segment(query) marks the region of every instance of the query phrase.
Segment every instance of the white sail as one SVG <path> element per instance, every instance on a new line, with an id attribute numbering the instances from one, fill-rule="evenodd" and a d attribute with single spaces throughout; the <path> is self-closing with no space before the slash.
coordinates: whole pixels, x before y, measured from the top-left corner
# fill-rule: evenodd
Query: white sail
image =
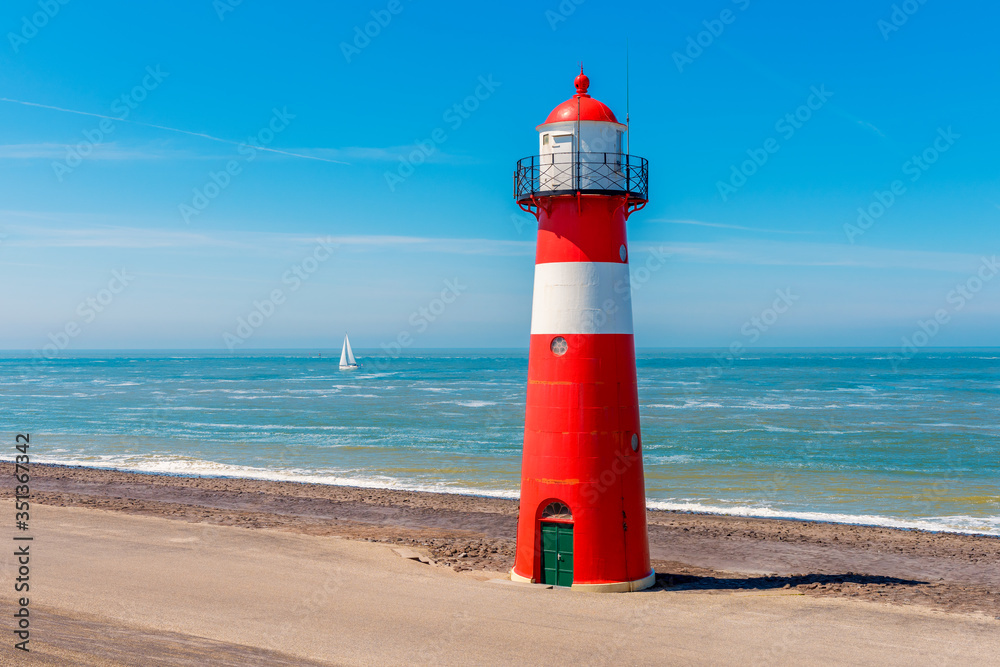
<path id="1" fill-rule="evenodd" d="M 358 367 L 347 335 L 345 333 L 345 338 L 340 361 L 340 368 L 351 368 Z"/>
<path id="2" fill-rule="evenodd" d="M 348 337 L 345 333 L 345 345 L 348 365 L 357 365 L 356 360 Z"/>

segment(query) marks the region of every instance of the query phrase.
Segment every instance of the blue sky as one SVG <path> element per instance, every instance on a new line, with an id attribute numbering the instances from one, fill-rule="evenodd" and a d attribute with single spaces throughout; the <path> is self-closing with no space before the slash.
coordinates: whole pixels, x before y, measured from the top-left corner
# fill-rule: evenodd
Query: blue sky
<path id="1" fill-rule="evenodd" d="M 0 191 L 0 277 L 4 284 L 0 349 L 197 348 L 336 348 L 345 329 L 359 348 L 376 348 L 403 339 L 408 347 L 526 347 L 530 314 L 534 225 L 510 199 L 512 166 L 538 148 L 534 127 L 570 94 L 579 60 L 592 80 L 591 93 L 625 118 L 625 38 L 631 53 L 632 152 L 651 160 L 651 203 L 629 221 L 638 346 L 900 346 L 943 310 L 947 316 L 926 345 L 997 345 L 1000 283 L 982 263 L 1000 252 L 998 43 L 993 33 L 1000 11 L 994 3 L 845 2 L 825 4 L 752 0 L 679 3 L 517 2 L 489 5 L 397 1 L 352 4 L 185 1 L 155 5 L 77 0 L 10 0 L 0 13 Z M 411 170 L 401 163 L 421 142 L 430 154 Z M 858 228 L 859 208 L 878 213 L 898 180 L 893 202 Z M 771 313 L 778 289 L 793 295 L 792 306 Z M 254 327 L 236 330 L 255 310 Z"/>

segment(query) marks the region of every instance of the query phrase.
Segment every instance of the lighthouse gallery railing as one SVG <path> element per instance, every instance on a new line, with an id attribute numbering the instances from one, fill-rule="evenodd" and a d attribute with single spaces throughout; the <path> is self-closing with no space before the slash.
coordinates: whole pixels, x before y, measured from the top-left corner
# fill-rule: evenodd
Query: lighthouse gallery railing
<path id="1" fill-rule="evenodd" d="M 519 201 L 529 199 L 533 196 L 551 196 L 577 193 L 610 195 L 627 194 L 629 198 L 645 202 L 648 198 L 648 161 L 644 158 L 627 154 L 611 153 L 557 153 L 543 156 L 531 156 L 519 160 L 514 175 L 514 196 Z"/>

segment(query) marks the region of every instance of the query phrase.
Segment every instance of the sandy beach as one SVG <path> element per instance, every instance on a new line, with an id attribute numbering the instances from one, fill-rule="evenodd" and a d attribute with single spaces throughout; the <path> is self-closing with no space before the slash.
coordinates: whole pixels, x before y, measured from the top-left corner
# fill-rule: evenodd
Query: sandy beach
<path id="1" fill-rule="evenodd" d="M 658 575 L 654 589 L 635 595 L 591 595 L 565 590 L 518 586 L 505 580 L 513 557 L 516 502 L 501 499 L 237 479 L 176 477 L 37 465 L 32 468 L 34 552 L 32 575 L 32 652 L 29 658 L 4 647 L 4 661 L 13 664 L 151 664 L 140 657 L 154 655 L 172 664 L 534 664 L 571 661 L 698 664 L 737 660 L 752 663 L 845 661 L 859 664 L 1000 663 L 1000 538 L 827 524 L 650 511 L 650 548 Z M 12 598 L 5 595 L 3 614 L 12 609 Z"/>

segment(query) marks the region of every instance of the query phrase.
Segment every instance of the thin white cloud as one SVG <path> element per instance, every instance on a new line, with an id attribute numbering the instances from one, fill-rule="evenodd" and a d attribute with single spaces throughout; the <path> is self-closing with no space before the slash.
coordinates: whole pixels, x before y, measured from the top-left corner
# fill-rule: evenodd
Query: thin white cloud
<path id="1" fill-rule="evenodd" d="M 491 255 L 529 255 L 534 253 L 535 243 L 528 241 L 514 241 L 478 238 L 449 238 L 377 235 L 361 236 L 337 236 L 323 237 L 339 245 L 346 246 L 383 248 L 390 247 L 405 247 L 412 250 L 458 254 Z M 315 242 L 315 237 L 302 237 L 303 241 Z"/>
<path id="2" fill-rule="evenodd" d="M 426 163 L 452 164 L 476 164 L 483 161 L 473 156 L 465 156 L 442 152 L 437 146 L 429 155 L 423 150 L 414 145 L 404 145 L 402 146 L 375 147 L 315 148 L 295 148 L 297 153 L 325 158 L 358 162 L 397 162 L 402 159 L 410 160 L 415 151 L 419 151 Z"/>
<path id="3" fill-rule="evenodd" d="M 395 162 L 401 159 L 407 159 L 415 151 L 421 151 L 424 161 L 431 163 L 458 164 L 473 164 L 481 161 L 473 156 L 461 156 L 442 152 L 436 145 L 429 154 L 415 145 L 380 147 L 308 148 L 289 150 L 253 145 L 255 149 L 276 155 L 314 160 L 345 165 L 350 165 L 349 160 L 384 162 Z M 246 143 L 178 128 L 33 102 L 0 97 L 0 101 L 25 106 L 131 124 L 195 137 L 217 142 L 240 146 Z M 0 159 L 34 159 L 38 158 L 53 159 L 63 158 L 70 145 L 54 143 L 37 143 L 4 146 L 0 146 Z M 102 159 L 149 159 L 150 155 L 145 150 L 121 148 L 114 156 Z M 178 154 L 172 157 L 195 157 L 189 154 Z"/>
<path id="4" fill-rule="evenodd" d="M 88 160 L 110 160 L 114 161 L 133 160 L 149 160 L 179 158 L 193 158 L 197 157 L 188 152 L 157 147 L 133 148 L 126 148 L 115 142 L 92 144 L 92 150 L 86 156 Z M 71 144 L 49 143 L 30 143 L 26 144 L 16 144 L 0 145 L 0 159 L 30 159 L 65 160 L 72 150 L 77 148 Z"/>
<path id="5" fill-rule="evenodd" d="M 380 250 L 393 248 L 410 251 L 452 254 L 500 256 L 520 256 L 533 254 L 533 242 L 474 238 L 449 238 L 391 235 L 322 235 L 249 232 L 203 233 L 180 230 L 157 229 L 116 226 L 62 227 L 34 225 L 6 224 L 5 229 L 8 235 L 4 245 L 11 247 L 34 248 L 125 248 L 142 249 L 227 248 L 271 253 L 286 250 L 301 251 L 301 247 L 315 245 L 320 239 L 325 243 L 345 249 Z"/>
<path id="6" fill-rule="evenodd" d="M 410 159 L 410 154 L 417 149 L 413 146 L 396 146 L 384 148 L 371 147 L 327 148 L 299 148 L 289 153 L 268 154 L 274 158 L 286 158 L 290 156 L 314 158 L 344 164 L 351 162 L 382 162 L 395 163 L 402 159 Z M 86 157 L 89 160 L 100 160 L 115 161 L 181 159 L 188 160 L 217 159 L 228 159 L 232 156 L 197 154 L 188 150 L 180 150 L 154 145 L 125 146 L 117 142 L 93 144 Z M 65 160 L 72 151 L 77 151 L 79 144 L 71 144 L 51 142 L 0 145 L 0 160 Z M 479 158 L 444 153 L 438 150 L 424 160 L 429 163 L 466 165 L 480 163 Z"/>
<path id="7" fill-rule="evenodd" d="M 177 249 L 222 248 L 269 254 L 285 252 L 297 253 L 314 245 L 320 238 L 342 250 L 365 251 L 395 250 L 409 252 L 494 256 L 530 256 L 534 253 L 535 242 L 479 238 L 458 238 L 384 234 L 336 235 L 239 231 L 195 231 L 183 229 L 137 227 L 126 225 L 110 225 L 104 216 L 35 212 L 0 211 L 0 227 L 7 236 L 3 242 L 4 248 L 93 248 Z M 641 264 L 638 253 L 654 250 L 671 254 L 674 261 L 714 264 L 861 269 L 905 269 L 966 274 L 980 266 L 982 254 L 868 247 L 848 244 L 769 240 L 727 240 L 707 242 L 632 242 L 633 264 Z"/>
<path id="8" fill-rule="evenodd" d="M 857 118 L 856 122 L 863 127 L 871 130 L 883 139 L 887 139 L 886 135 L 877 127 L 873 124 L 867 121 L 866 121 Z"/>
<path id="9" fill-rule="evenodd" d="M 748 53 L 733 47 L 728 43 L 719 42 L 719 48 L 728 52 L 737 57 L 745 65 L 789 91 L 802 91 L 805 87 L 799 82 L 793 81 L 749 55 Z M 866 131 L 876 134 L 883 140 L 888 141 L 888 137 L 876 126 L 872 123 L 863 119 L 840 106 L 837 100 L 825 104 L 834 114 L 850 122 Z M 837 88 L 830 92 L 832 96 L 836 96 Z"/>
<path id="10" fill-rule="evenodd" d="M 69 109 L 55 106 L 7 98 L 0 98 L 0 101 L 61 112 L 98 118 L 152 128 L 192 136 L 217 142 L 240 146 L 249 145 L 258 150 L 293 157 L 316 160 L 347 165 L 347 162 L 315 156 L 301 154 L 293 152 L 235 141 L 207 134 L 156 124 L 115 117 L 89 112 Z"/>
<path id="11" fill-rule="evenodd" d="M 142 249 L 215 246 L 220 247 L 246 247 L 241 244 L 193 232 L 105 226 L 90 228 L 27 226 L 8 224 L 5 228 L 9 235 L 8 241 L 10 246 L 28 248 L 133 248 Z"/>
<path id="12" fill-rule="evenodd" d="M 697 226 L 713 228 L 728 229 L 760 233 L 789 234 L 795 235 L 808 234 L 816 234 L 812 231 L 792 230 L 782 230 L 755 228 L 737 225 L 718 223 L 687 219 L 672 219 L 658 218 L 650 220 L 650 222 Z"/>
<path id="13" fill-rule="evenodd" d="M 910 250 L 818 243 L 769 241 L 740 242 L 666 243 L 645 242 L 633 244 L 633 265 L 637 262 L 635 251 L 646 252 L 653 250 L 670 253 L 675 260 L 699 263 L 720 263 L 736 265 L 780 266 L 795 267 L 823 267 L 853 269 L 904 269 L 965 274 L 978 268 L 985 255 L 969 253 Z"/>

